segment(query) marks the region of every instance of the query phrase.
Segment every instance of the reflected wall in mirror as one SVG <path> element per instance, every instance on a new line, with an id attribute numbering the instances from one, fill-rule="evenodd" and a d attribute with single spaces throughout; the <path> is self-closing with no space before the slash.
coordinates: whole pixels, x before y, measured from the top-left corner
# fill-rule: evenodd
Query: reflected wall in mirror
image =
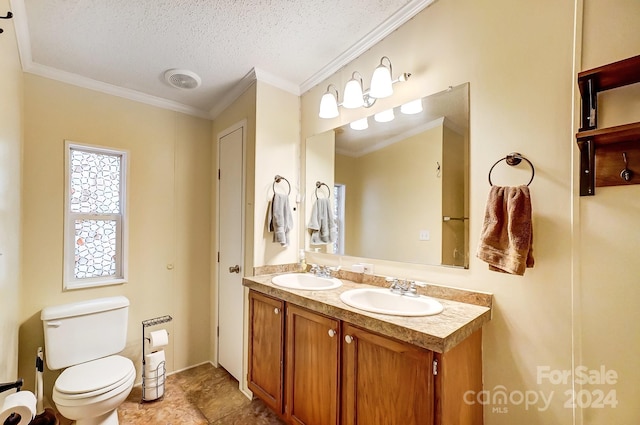
<path id="1" fill-rule="evenodd" d="M 306 142 L 306 219 L 308 224 L 317 197 L 326 197 L 326 190 L 316 192 L 316 182 L 326 183 L 332 190 L 331 200 L 338 231 L 335 243 L 320 245 L 311 244 L 310 231 L 306 232 L 306 248 L 310 250 L 364 258 L 423 264 L 468 267 L 469 248 L 468 243 L 469 84 L 466 83 L 417 100 L 422 106 L 422 111 L 410 114 L 403 113 L 400 106 L 393 109 L 393 120 L 379 123 L 374 116 L 367 117 L 368 129 L 355 131 L 349 124 L 308 138 Z"/>

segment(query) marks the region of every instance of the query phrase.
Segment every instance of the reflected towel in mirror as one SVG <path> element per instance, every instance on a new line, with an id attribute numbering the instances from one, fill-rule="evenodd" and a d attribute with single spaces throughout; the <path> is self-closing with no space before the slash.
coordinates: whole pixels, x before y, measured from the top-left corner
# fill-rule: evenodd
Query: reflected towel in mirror
<path id="1" fill-rule="evenodd" d="M 311 233 L 310 245 L 322 245 L 334 243 L 337 238 L 337 229 L 333 215 L 333 210 L 330 198 L 317 198 L 312 208 L 310 221 L 307 226 Z"/>

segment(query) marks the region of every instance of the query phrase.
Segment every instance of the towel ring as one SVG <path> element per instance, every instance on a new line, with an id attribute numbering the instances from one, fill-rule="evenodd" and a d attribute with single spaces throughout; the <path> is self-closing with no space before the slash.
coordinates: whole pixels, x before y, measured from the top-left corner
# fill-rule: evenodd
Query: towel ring
<path id="1" fill-rule="evenodd" d="M 291 192 L 291 186 L 289 182 L 285 177 L 278 175 L 276 175 L 274 179 L 274 181 L 272 185 L 272 188 L 275 195 L 275 185 L 276 183 L 280 183 L 283 180 L 287 183 L 288 187 L 288 196 Z"/>
<path id="2" fill-rule="evenodd" d="M 328 194 L 327 198 L 330 198 L 331 196 L 331 190 L 327 184 L 319 181 L 317 181 L 316 184 L 315 195 L 317 199 L 318 197 L 318 189 L 322 187 L 320 186 L 324 186 L 327 188 Z"/>
<path id="3" fill-rule="evenodd" d="M 488 175 L 488 179 L 490 186 L 494 186 L 491 180 L 491 174 L 495 166 L 502 161 L 504 161 L 510 166 L 515 166 L 521 163 L 522 160 L 524 160 L 530 165 L 532 174 L 527 186 L 529 186 L 533 180 L 535 175 L 535 169 L 531 161 L 526 158 L 519 153 L 515 152 L 512 152 L 505 157 L 500 159 L 493 164 L 489 171 Z"/>

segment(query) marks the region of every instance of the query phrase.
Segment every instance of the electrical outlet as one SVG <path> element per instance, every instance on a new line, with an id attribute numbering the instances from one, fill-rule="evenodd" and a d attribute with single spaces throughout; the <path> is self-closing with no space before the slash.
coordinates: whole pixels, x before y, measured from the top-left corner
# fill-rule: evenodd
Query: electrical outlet
<path id="1" fill-rule="evenodd" d="M 361 266 L 362 264 L 364 270 L 364 274 L 372 275 L 373 273 L 374 268 L 373 264 L 367 263 L 361 263 Z"/>
<path id="2" fill-rule="evenodd" d="M 427 230 L 420 230 L 419 235 L 419 240 L 422 241 L 429 241 L 430 239 L 430 232 Z"/>

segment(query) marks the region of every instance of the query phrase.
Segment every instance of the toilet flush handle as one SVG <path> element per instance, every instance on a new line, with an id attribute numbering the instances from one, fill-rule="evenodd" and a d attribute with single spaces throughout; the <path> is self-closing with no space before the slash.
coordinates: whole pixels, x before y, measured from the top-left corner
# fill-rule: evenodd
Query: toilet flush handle
<path id="1" fill-rule="evenodd" d="M 56 328 L 61 326 L 62 324 L 62 322 L 60 321 L 48 321 L 47 324 L 48 327 L 52 327 Z"/>

